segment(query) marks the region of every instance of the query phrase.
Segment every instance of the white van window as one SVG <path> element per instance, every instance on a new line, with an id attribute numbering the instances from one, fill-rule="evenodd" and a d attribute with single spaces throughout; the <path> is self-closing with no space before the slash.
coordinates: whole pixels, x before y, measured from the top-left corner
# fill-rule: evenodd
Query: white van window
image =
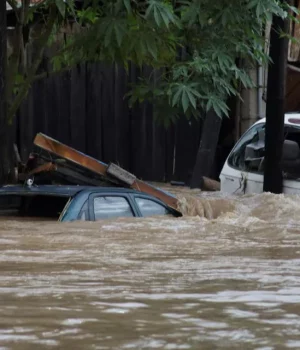
<path id="1" fill-rule="evenodd" d="M 228 160 L 229 165 L 242 171 L 262 172 L 262 166 L 264 154 L 265 124 L 258 124 L 253 127 L 243 136 L 235 147 Z"/>
<path id="2" fill-rule="evenodd" d="M 282 165 L 283 173 L 284 178 L 291 179 L 300 179 L 300 128 L 291 126 L 287 126 L 285 129 L 285 139 L 283 147 Z"/>
<path id="3" fill-rule="evenodd" d="M 263 173 L 264 169 L 265 136 L 265 124 L 258 124 L 245 133 L 235 147 L 228 160 L 229 165 L 242 171 L 261 173 Z M 283 174 L 285 178 L 292 179 L 300 179 L 300 128 L 292 126 L 286 126 L 284 132 L 284 139 L 282 163 Z"/>

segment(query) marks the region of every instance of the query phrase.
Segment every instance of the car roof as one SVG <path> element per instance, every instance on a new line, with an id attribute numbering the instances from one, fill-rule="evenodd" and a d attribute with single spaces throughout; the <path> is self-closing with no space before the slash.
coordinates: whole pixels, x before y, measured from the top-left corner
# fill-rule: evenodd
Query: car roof
<path id="1" fill-rule="evenodd" d="M 9 185 L 0 187 L 0 195 L 6 195 L 10 194 L 21 195 L 27 195 L 36 194 L 45 195 L 62 196 L 71 197 L 82 191 L 96 192 L 125 193 L 141 193 L 134 190 L 126 188 L 116 187 L 108 187 L 86 186 L 64 185 L 34 185 L 30 186 L 22 185 Z M 148 196 L 147 194 L 144 195 Z"/>
<path id="2" fill-rule="evenodd" d="M 286 113 L 284 119 L 284 123 L 285 125 L 300 126 L 300 113 L 296 112 L 289 112 L 291 113 Z M 259 120 L 253 125 L 264 123 L 266 122 L 266 118 L 263 118 Z"/>

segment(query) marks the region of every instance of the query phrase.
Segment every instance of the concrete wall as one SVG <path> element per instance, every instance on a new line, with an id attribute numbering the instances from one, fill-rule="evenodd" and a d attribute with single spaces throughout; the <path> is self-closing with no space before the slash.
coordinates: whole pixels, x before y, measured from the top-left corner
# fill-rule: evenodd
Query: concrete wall
<path id="1" fill-rule="evenodd" d="M 236 118 L 238 125 L 236 125 L 237 129 L 237 137 L 239 137 L 254 123 L 259 119 L 265 117 L 266 104 L 263 97 L 264 97 L 266 90 L 267 76 L 264 69 L 260 66 L 252 67 L 248 66 L 246 68 L 255 86 L 254 88 L 248 89 L 242 88 L 241 92 L 242 100 L 237 107 L 237 114 Z"/>

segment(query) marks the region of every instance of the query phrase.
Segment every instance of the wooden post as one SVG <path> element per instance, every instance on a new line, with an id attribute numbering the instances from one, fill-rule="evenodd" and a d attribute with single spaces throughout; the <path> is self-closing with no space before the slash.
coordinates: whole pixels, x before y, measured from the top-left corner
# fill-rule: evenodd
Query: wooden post
<path id="1" fill-rule="evenodd" d="M 220 128 L 221 130 L 222 119 L 217 116 L 215 112 L 211 110 L 207 114 L 203 126 L 199 148 L 193 173 L 190 186 L 192 188 L 203 188 L 203 177 L 209 177 L 210 175 L 214 159 L 219 138 Z"/>
<path id="2" fill-rule="evenodd" d="M 270 56 L 272 61 L 269 66 L 268 74 L 267 95 L 266 120 L 265 153 L 264 176 L 264 191 L 275 193 L 282 193 L 283 183 L 281 159 L 282 159 L 282 152 L 284 137 L 284 105 L 285 97 L 286 75 L 287 63 L 288 39 L 280 36 L 282 32 L 288 33 L 288 21 L 274 15 L 271 29 L 270 44 Z"/>

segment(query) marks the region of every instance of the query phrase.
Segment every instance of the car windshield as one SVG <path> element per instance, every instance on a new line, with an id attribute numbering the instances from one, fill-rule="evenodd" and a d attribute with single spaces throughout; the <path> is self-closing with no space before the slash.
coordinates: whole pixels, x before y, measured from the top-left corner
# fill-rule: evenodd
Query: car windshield
<path id="1" fill-rule="evenodd" d="M 230 166 L 239 170 L 244 171 L 258 173 L 263 173 L 264 169 L 265 143 L 265 124 L 261 123 L 254 126 L 246 132 L 237 144 L 229 157 L 228 162 Z M 286 125 L 284 129 L 284 137 L 282 161 L 283 176 L 287 179 L 300 179 L 300 128 L 290 125 Z"/>
<path id="2" fill-rule="evenodd" d="M 14 217 L 18 216 L 25 217 L 35 217 L 39 219 L 52 219 L 58 220 L 62 211 L 63 211 L 70 197 L 65 197 L 49 195 L 30 195 L 6 194 L 2 194 L 0 197 L 0 217 Z"/>

